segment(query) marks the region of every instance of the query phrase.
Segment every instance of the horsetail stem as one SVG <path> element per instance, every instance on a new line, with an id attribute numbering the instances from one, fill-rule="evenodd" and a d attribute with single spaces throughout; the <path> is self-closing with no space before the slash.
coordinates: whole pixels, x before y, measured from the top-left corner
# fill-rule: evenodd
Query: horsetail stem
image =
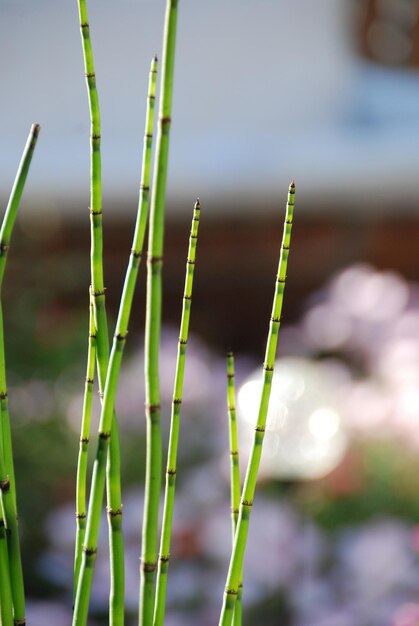
<path id="1" fill-rule="evenodd" d="M 91 123 L 90 140 L 91 155 L 90 162 L 91 188 L 90 203 L 91 245 L 91 283 L 95 318 L 99 392 L 103 395 L 109 359 L 109 338 L 105 302 L 105 291 L 103 273 L 102 197 L 101 174 L 101 132 L 100 113 L 95 71 L 86 0 L 78 0 L 81 35 Z M 110 604 L 109 621 L 111 626 L 120 626 L 124 622 L 124 554 L 120 518 L 122 512 L 120 478 L 120 458 L 118 426 L 116 416 L 113 416 L 111 445 L 106 447 L 108 452 L 107 489 L 111 575 L 110 580 Z M 118 511 L 119 520 L 114 520 L 113 511 Z M 86 567 L 82 558 L 81 571 Z M 89 574 L 93 575 L 93 569 L 89 568 Z M 85 577 L 79 576 L 79 584 Z M 87 604 L 90 592 L 87 595 Z"/>
<path id="2" fill-rule="evenodd" d="M 91 409 L 95 370 L 96 348 L 96 329 L 94 323 L 93 303 L 90 302 L 89 332 L 88 339 L 88 353 L 83 408 L 77 470 L 76 495 L 76 516 L 77 524 L 74 571 L 74 594 L 77 587 L 82 558 L 82 549 L 85 535 L 86 523 L 86 496 L 88 453 L 90 430 Z"/>
<path id="3" fill-rule="evenodd" d="M 5 518 L 11 588 L 13 601 L 14 621 L 20 624 L 25 624 L 25 608 L 24 587 L 18 530 L 15 479 L 9 414 L 8 407 L 4 344 L 4 335 L 1 292 L 10 242 L 20 202 L 40 129 L 39 124 L 32 124 L 19 166 L 0 230 L 0 397 L 2 452 L 0 460 L 0 487 Z"/>
<path id="4" fill-rule="evenodd" d="M 231 626 L 243 565 L 250 516 L 255 490 L 261 454 L 270 397 L 282 307 L 293 217 L 294 205 L 295 184 L 292 182 L 289 189 L 284 228 L 274 299 L 265 355 L 263 385 L 257 422 L 253 444 L 250 454 L 239 511 L 237 526 L 224 595 L 224 599 L 220 617 L 219 626 Z"/>
<path id="5" fill-rule="evenodd" d="M 0 623 L 4 626 L 13 626 L 13 608 L 11 586 L 10 582 L 8 554 L 6 530 L 2 508 L 0 505 L 0 582 Z"/>
<path id="6" fill-rule="evenodd" d="M 106 375 L 99 428 L 99 438 L 96 459 L 94 464 L 87 518 L 86 534 L 81 567 L 79 577 L 73 621 L 74 626 L 86 625 L 96 552 L 101 509 L 105 485 L 105 476 L 106 460 L 110 438 L 112 443 L 116 422 L 114 415 L 115 398 L 123 352 L 125 343 L 143 245 L 148 206 L 147 196 L 149 184 L 150 167 L 149 163 L 152 145 L 151 130 L 153 126 L 153 116 L 157 59 L 153 59 L 150 77 L 146 123 L 145 150 L 145 165 L 143 162 L 140 196 L 133 242 L 121 298 L 113 343 Z M 108 499 L 108 514 L 115 535 L 122 535 L 121 520 L 122 508 L 115 507 L 114 491 L 110 498 L 111 506 Z M 114 489 L 113 474 L 108 484 Z M 124 569 L 116 575 L 122 576 L 123 583 Z M 124 607 L 122 603 L 122 621 Z M 115 583 L 122 583 L 119 578 Z M 117 624 L 115 615 L 113 623 Z"/>
<path id="7" fill-rule="evenodd" d="M 173 511 L 174 507 L 178 447 L 185 364 L 192 298 L 193 283 L 200 212 L 200 204 L 198 199 L 194 207 L 189 243 L 180 329 L 172 406 L 166 476 L 165 494 L 159 559 L 156 586 L 156 599 L 153 626 L 163 626 L 164 620 L 167 577 L 170 553 Z"/>
<path id="8" fill-rule="evenodd" d="M 151 626 L 153 618 L 155 595 L 155 577 L 158 541 L 158 520 L 162 467 L 162 442 L 160 418 L 159 348 L 161 327 L 162 271 L 164 228 L 164 215 L 172 102 L 178 0 L 167 0 L 165 18 L 159 118 L 150 216 L 147 269 L 147 300 L 145 342 L 146 434 L 147 441 L 146 452 L 145 500 L 143 514 L 140 583 L 140 599 L 139 622 L 140 626 Z"/>
<path id="9" fill-rule="evenodd" d="M 241 484 L 239 458 L 235 394 L 235 371 L 234 356 L 232 352 L 227 353 L 227 402 L 229 422 L 230 471 L 231 510 L 232 528 L 232 538 L 234 546 L 235 533 L 238 519 L 241 491 Z M 240 579 L 237 598 L 234 610 L 233 626 L 241 626 L 242 622 L 242 585 Z"/>

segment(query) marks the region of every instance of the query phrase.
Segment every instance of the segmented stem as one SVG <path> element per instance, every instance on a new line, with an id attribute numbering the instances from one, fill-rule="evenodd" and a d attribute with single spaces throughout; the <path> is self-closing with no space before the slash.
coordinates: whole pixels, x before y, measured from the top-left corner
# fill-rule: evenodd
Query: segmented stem
<path id="1" fill-rule="evenodd" d="M 90 162 L 91 189 L 90 202 L 91 245 L 91 283 L 94 308 L 94 321 L 96 329 L 96 341 L 99 387 L 100 394 L 103 395 L 109 359 L 109 338 L 105 302 L 105 291 L 103 273 L 102 197 L 101 172 L 101 128 L 99 102 L 97 87 L 86 0 L 78 0 L 79 16 L 91 123 L 90 140 L 91 155 Z M 124 619 L 124 553 L 120 519 L 115 524 L 113 515 L 109 514 L 109 536 L 111 573 L 109 622 L 111 626 L 122 626 Z M 107 490 L 108 510 L 122 512 L 120 477 L 120 456 L 118 426 L 115 415 L 112 424 L 112 435 L 110 446 L 106 445 L 108 451 Z M 86 587 L 76 591 L 76 606 L 79 593 L 88 607 L 95 558 L 92 554 L 88 564 L 82 559 L 79 581 L 79 586 Z"/>
<path id="2" fill-rule="evenodd" d="M 96 329 L 94 323 L 94 317 L 93 304 L 91 301 L 90 307 L 88 346 L 88 353 L 81 429 L 77 470 L 76 495 L 76 516 L 77 524 L 74 571 L 74 594 L 77 588 L 78 580 L 82 559 L 82 550 L 84 541 L 86 525 L 86 515 L 87 495 L 86 493 L 87 481 L 88 452 L 90 432 L 91 411 L 95 371 L 96 349 Z"/>
<path id="3" fill-rule="evenodd" d="M 158 518 L 161 487 L 162 459 L 162 444 L 160 416 L 159 350 L 161 325 L 162 277 L 164 226 L 164 215 L 171 117 L 178 0 L 167 0 L 166 7 L 164 34 L 160 108 L 151 203 L 147 267 L 147 299 L 145 343 L 146 431 L 147 444 L 146 455 L 145 499 L 143 518 L 140 581 L 140 605 L 139 620 L 140 626 L 151 626 L 154 612 L 155 588 L 154 584 L 156 567 L 158 540 Z"/>
<path id="4" fill-rule="evenodd" d="M 10 584 L 9 565 L 7 543 L 6 531 L 2 508 L 0 505 L 0 582 L 0 623 L 4 626 L 13 626 L 13 612 L 12 593 Z"/>
<path id="5" fill-rule="evenodd" d="M 115 398 L 134 294 L 143 245 L 145 228 L 147 219 L 150 160 L 152 145 L 152 135 L 155 88 L 155 79 L 157 68 L 157 59 L 154 59 L 151 66 L 146 123 L 146 131 L 140 195 L 134 237 L 122 293 L 112 348 L 107 369 L 99 428 L 99 438 L 96 459 L 94 464 L 87 518 L 87 526 L 73 621 L 73 626 L 86 625 L 97 547 L 97 543 L 100 521 L 100 514 L 105 486 L 106 460 L 110 439 L 112 444 L 115 424 L 114 411 Z M 116 506 L 111 494 L 110 507 L 108 503 L 108 516 L 111 523 L 113 535 L 122 535 L 122 505 Z M 114 568 L 115 575 L 119 577 L 114 584 L 123 584 L 124 570 L 121 574 Z M 116 616 L 110 618 L 116 623 Z M 109 484 L 114 479 L 112 475 Z M 111 489 L 115 486 L 110 484 Z"/>
<path id="6" fill-rule="evenodd" d="M 13 458 L 9 411 L 8 406 L 4 344 L 4 334 L 1 293 L 7 258 L 12 233 L 25 184 L 40 129 L 39 124 L 32 124 L 5 213 L 0 231 L 0 399 L 2 451 L 0 461 L 0 486 L 6 526 L 10 577 L 10 583 L 12 592 L 15 623 L 25 624 L 25 609 L 24 586 L 18 530 L 15 477 Z"/>
<path id="7" fill-rule="evenodd" d="M 257 422 L 253 444 L 249 459 L 240 506 L 234 545 L 231 556 L 219 626 L 231 626 L 243 565 L 244 554 L 246 545 L 250 515 L 254 497 L 269 404 L 280 323 L 292 226 L 294 204 L 295 184 L 291 183 L 289 191 L 277 279 L 265 356 L 263 385 Z"/>
<path id="8" fill-rule="evenodd" d="M 232 352 L 227 353 L 227 402 L 229 422 L 230 473 L 231 508 L 232 530 L 232 540 L 234 544 L 235 533 L 238 519 L 241 491 L 241 485 L 239 457 L 235 394 L 235 371 L 234 356 Z M 240 580 L 234 612 L 233 626 L 241 626 L 242 620 L 242 581 Z"/>
<path id="9" fill-rule="evenodd" d="M 167 580 L 170 552 L 173 511 L 174 507 L 177 464 L 177 458 L 180 424 L 186 352 L 188 338 L 194 273 L 199 222 L 200 216 L 200 204 L 198 199 L 194 207 L 189 243 L 182 311 L 177 357 L 173 397 L 166 474 L 166 479 L 162 529 L 156 586 L 156 599 L 153 626 L 163 626 L 164 620 Z"/>

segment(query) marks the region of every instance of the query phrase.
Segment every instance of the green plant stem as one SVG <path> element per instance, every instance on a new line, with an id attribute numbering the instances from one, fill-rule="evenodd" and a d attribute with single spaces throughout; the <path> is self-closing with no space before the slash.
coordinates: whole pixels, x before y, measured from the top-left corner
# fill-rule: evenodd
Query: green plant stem
<path id="1" fill-rule="evenodd" d="M 11 587 L 10 583 L 9 566 L 6 530 L 2 508 L 0 505 L 0 582 L 0 624 L 3 626 L 13 626 L 13 608 Z"/>
<path id="2" fill-rule="evenodd" d="M 77 587 L 82 558 L 82 550 L 84 541 L 86 525 L 86 514 L 87 496 L 86 492 L 87 480 L 88 454 L 90 431 L 91 411 L 93 390 L 95 371 L 96 347 L 96 329 L 94 323 L 94 317 L 93 304 L 91 301 L 90 306 L 87 366 L 83 407 L 77 471 L 76 494 L 76 517 L 77 523 L 74 574 L 74 593 Z"/>
<path id="3" fill-rule="evenodd" d="M 220 617 L 219 626 L 231 626 L 242 570 L 250 517 L 255 491 L 269 404 L 280 323 L 292 226 L 294 205 L 295 184 L 291 183 L 289 190 L 283 236 L 274 298 L 264 363 L 264 379 L 258 416 L 253 445 L 250 453 L 240 506 L 237 526 L 224 595 L 224 599 Z"/>
<path id="4" fill-rule="evenodd" d="M 139 203 L 133 243 L 123 289 L 105 383 L 99 428 L 99 438 L 96 459 L 94 464 L 87 518 L 86 534 L 81 568 L 79 576 L 73 620 L 73 626 L 86 625 L 96 553 L 101 511 L 106 479 L 106 459 L 109 446 L 109 439 L 113 438 L 115 421 L 113 417 L 116 392 L 124 347 L 128 330 L 128 326 L 143 246 L 148 207 L 148 196 L 152 135 L 156 68 L 157 60 L 154 58 L 151 68 L 147 111 L 145 145 Z M 108 514 L 112 521 L 114 530 L 122 534 L 121 523 L 122 510 L 108 508 Z"/>
<path id="5" fill-rule="evenodd" d="M 143 517 L 140 580 L 140 597 L 139 620 L 140 626 L 151 626 L 154 612 L 155 587 L 154 583 L 156 567 L 158 540 L 158 520 L 162 467 L 162 444 L 160 416 L 159 350 L 161 325 L 162 277 L 164 226 L 164 214 L 171 118 L 175 50 L 178 0 L 167 0 L 166 9 L 164 35 L 159 119 L 151 201 L 147 267 L 147 300 L 145 342 L 146 431 L 146 455 L 145 499 Z"/>
<path id="6" fill-rule="evenodd" d="M 86 0 L 78 0 L 79 15 L 91 124 L 90 140 L 91 148 L 91 188 L 90 211 L 91 235 L 91 284 L 95 318 L 99 392 L 103 396 L 109 358 L 109 338 L 105 302 L 105 291 L 103 273 L 102 195 L 101 174 L 101 131 L 100 112 L 92 47 Z M 109 530 L 110 556 L 111 573 L 110 580 L 110 604 L 109 621 L 111 626 L 121 626 L 124 621 L 124 554 L 121 521 L 122 511 L 120 477 L 120 455 L 118 426 L 115 414 L 111 428 L 112 434 L 110 445 L 106 447 L 108 451 L 107 486 L 107 503 Z M 90 571 L 93 575 L 93 566 Z"/>
<path id="7" fill-rule="evenodd" d="M 241 493 L 241 485 L 239 457 L 235 394 L 235 371 L 234 356 L 232 352 L 227 353 L 227 402 L 229 422 L 230 473 L 231 508 L 232 530 L 232 540 L 234 544 L 235 533 L 238 519 Z M 240 579 L 237 598 L 234 610 L 233 626 L 241 626 L 242 622 L 242 580 Z"/>
<path id="8" fill-rule="evenodd" d="M 4 345 L 4 333 L 2 309 L 2 288 L 8 252 L 14 224 L 40 129 L 39 124 L 32 124 L 5 213 L 0 231 L 0 397 L 2 452 L 0 466 L 0 484 L 7 534 L 10 577 L 10 581 L 12 592 L 15 624 L 25 624 L 25 609 L 24 586 L 18 529 L 15 478 L 7 390 Z"/>
<path id="9" fill-rule="evenodd" d="M 186 352 L 188 338 L 194 273 L 199 222 L 200 216 L 200 205 L 198 199 L 194 209 L 189 242 L 182 310 L 173 395 L 166 476 L 165 494 L 159 559 L 156 586 L 156 599 L 153 626 L 163 626 L 164 620 L 167 578 L 170 554 L 172 523 L 175 495 L 175 488 L 177 468 L 177 458 L 180 424 Z"/>

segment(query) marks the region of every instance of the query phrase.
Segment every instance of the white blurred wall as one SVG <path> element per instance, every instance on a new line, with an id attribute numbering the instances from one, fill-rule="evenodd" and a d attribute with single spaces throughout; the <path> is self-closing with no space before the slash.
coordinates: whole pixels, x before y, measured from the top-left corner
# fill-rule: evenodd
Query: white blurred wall
<path id="1" fill-rule="evenodd" d="M 195 196 L 225 201 L 225 210 L 229 211 L 228 200 L 242 198 L 263 200 L 275 194 L 281 199 L 289 179 L 297 179 L 301 203 L 308 211 L 311 199 L 322 197 L 329 208 L 334 195 L 372 200 L 371 207 L 396 194 L 401 184 L 405 194 L 419 198 L 419 151 L 417 139 L 419 127 L 419 78 L 414 74 L 398 74 L 366 67 L 356 59 L 351 46 L 351 17 L 346 0 L 180 0 L 169 184 L 169 197 L 188 206 Z M 0 110 L 0 191 L 3 199 L 10 186 L 30 122 L 38 121 L 43 126 L 30 178 L 30 197 L 47 205 L 71 207 L 72 201 L 88 200 L 89 125 L 76 0 L 0 0 Z M 102 116 L 104 202 L 119 210 L 115 199 L 136 203 L 148 67 L 151 57 L 161 49 L 164 0 L 88 0 Z"/>

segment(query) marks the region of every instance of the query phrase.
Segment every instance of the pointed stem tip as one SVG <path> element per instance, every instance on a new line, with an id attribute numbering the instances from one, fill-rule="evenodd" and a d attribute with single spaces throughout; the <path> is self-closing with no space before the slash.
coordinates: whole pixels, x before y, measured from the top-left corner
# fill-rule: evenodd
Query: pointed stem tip
<path id="1" fill-rule="evenodd" d="M 37 136 L 39 133 L 41 126 L 40 128 L 40 124 L 36 123 L 33 123 L 30 131 L 32 135 Z"/>
<path id="2" fill-rule="evenodd" d="M 198 199 L 197 197 L 194 207 L 194 209 L 198 209 L 197 210 L 201 208 L 200 203 L 199 197 Z"/>
<path id="3" fill-rule="evenodd" d="M 293 179 L 290 184 L 290 188 L 293 189 L 295 189 L 295 182 Z"/>

